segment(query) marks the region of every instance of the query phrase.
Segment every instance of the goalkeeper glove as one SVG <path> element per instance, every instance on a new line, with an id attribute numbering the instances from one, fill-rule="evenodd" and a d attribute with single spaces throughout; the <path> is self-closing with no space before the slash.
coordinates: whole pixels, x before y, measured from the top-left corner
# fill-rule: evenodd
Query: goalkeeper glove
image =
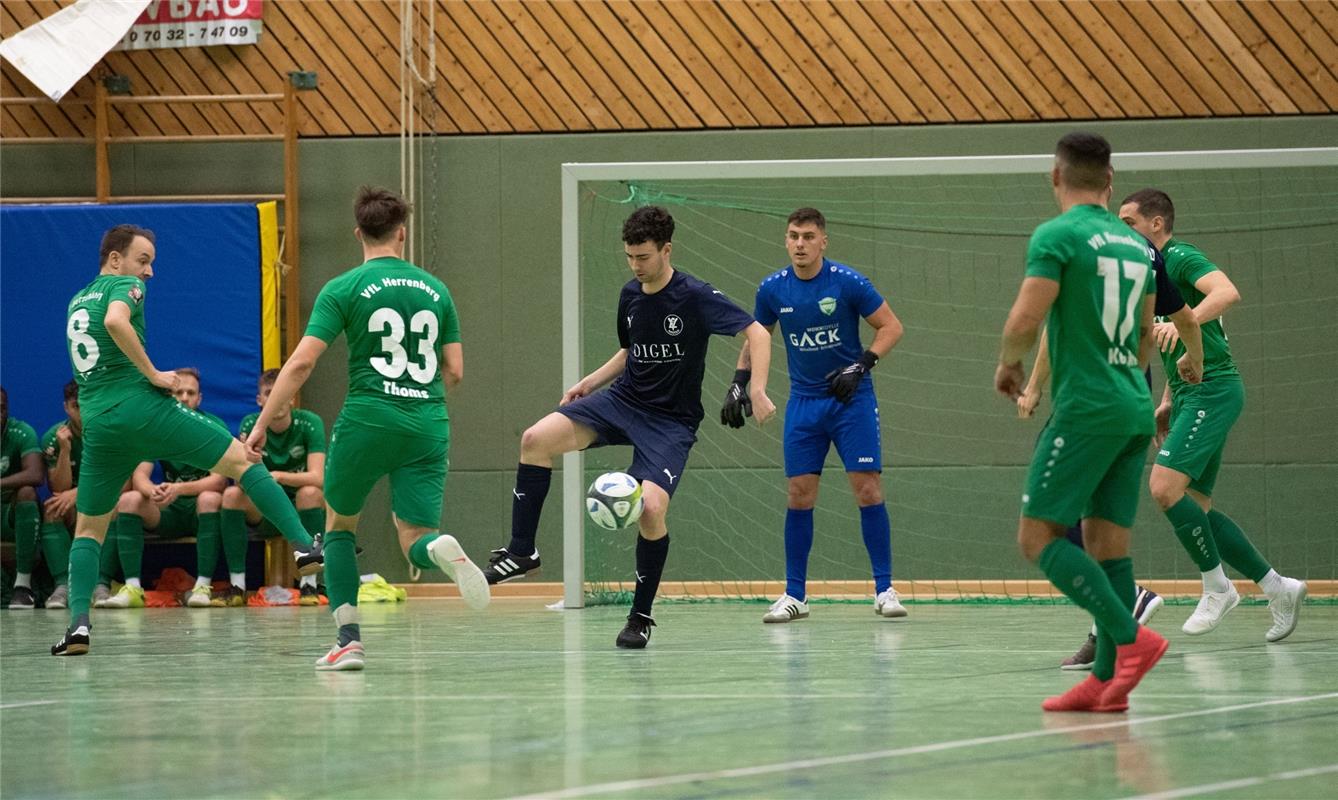
<path id="1" fill-rule="evenodd" d="M 751 376 L 750 370 L 742 369 L 736 371 L 727 393 L 726 399 L 721 411 L 721 424 L 740 429 L 745 423 L 745 417 L 752 416 L 752 404 L 746 388 Z"/>
<path id="2" fill-rule="evenodd" d="M 871 350 L 865 350 L 855 362 L 839 370 L 832 370 L 825 377 L 829 384 L 829 393 L 842 403 L 848 403 L 853 397 L 865 374 L 869 372 L 878 361 L 878 357 Z"/>

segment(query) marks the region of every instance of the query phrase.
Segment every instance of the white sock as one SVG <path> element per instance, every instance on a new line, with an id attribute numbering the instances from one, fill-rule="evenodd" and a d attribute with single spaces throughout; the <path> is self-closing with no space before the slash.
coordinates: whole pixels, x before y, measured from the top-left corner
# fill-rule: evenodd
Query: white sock
<path id="1" fill-rule="evenodd" d="M 1283 590 L 1284 586 L 1284 579 L 1275 570 L 1271 569 L 1257 584 L 1265 594 L 1271 596 L 1277 594 Z"/>
<path id="2" fill-rule="evenodd" d="M 318 586 L 315 574 L 313 574 L 309 575 L 301 576 L 300 581 L 300 586 L 305 587 L 309 586 L 314 588 Z"/>
<path id="3" fill-rule="evenodd" d="M 16 573 L 14 584 L 14 587 L 25 587 L 30 588 L 31 573 L 21 573 Z"/>
<path id="4" fill-rule="evenodd" d="M 1201 573 L 1204 590 L 1216 593 L 1223 593 L 1229 591 L 1231 585 L 1225 574 L 1221 564 L 1212 569 Z"/>
<path id="5" fill-rule="evenodd" d="M 203 587 L 207 588 L 211 587 L 211 581 L 209 576 L 202 575 L 197 578 L 195 585 L 196 589 Z"/>
<path id="6" fill-rule="evenodd" d="M 246 586 L 245 579 L 245 572 L 234 572 L 230 574 L 230 581 L 232 585 L 245 591 Z"/>
<path id="7" fill-rule="evenodd" d="M 138 589 L 142 590 L 141 579 L 138 577 L 131 578 L 126 578 L 125 585 Z"/>

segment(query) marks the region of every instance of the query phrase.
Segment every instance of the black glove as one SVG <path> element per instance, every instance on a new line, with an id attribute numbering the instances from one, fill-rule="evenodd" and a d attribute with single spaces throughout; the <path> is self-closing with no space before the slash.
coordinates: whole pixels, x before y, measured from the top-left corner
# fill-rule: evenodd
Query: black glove
<path id="1" fill-rule="evenodd" d="M 727 393 L 726 399 L 721 411 L 721 424 L 740 429 L 745 423 L 745 417 L 752 416 L 752 404 L 746 388 L 751 376 L 750 370 L 742 369 L 736 371 Z"/>
<path id="2" fill-rule="evenodd" d="M 865 374 L 869 372 L 878 361 L 878 357 L 871 350 L 865 350 L 858 360 L 842 369 L 830 371 L 825 377 L 829 384 L 829 393 L 842 403 L 848 403 L 853 397 Z"/>

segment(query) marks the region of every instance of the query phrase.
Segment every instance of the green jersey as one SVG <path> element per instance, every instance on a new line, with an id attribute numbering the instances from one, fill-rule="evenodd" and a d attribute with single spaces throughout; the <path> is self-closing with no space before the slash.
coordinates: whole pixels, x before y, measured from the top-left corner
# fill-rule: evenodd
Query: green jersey
<path id="1" fill-rule="evenodd" d="M 165 482 L 178 483 L 199 480 L 210 474 L 208 469 L 201 469 L 182 462 L 177 462 L 166 460 L 160 460 Z M 194 415 L 214 425 L 229 435 L 228 428 L 225 422 L 211 413 L 198 410 L 192 410 L 181 404 L 179 408 L 186 413 Z"/>
<path id="2" fill-rule="evenodd" d="M 41 452 L 35 430 L 27 423 L 10 416 L 4 429 L 0 434 L 3 440 L 0 444 L 0 477 L 6 477 L 23 471 L 23 461 L 28 455 Z M 6 489 L 4 497 L 7 501 L 13 496 L 14 492 Z"/>
<path id="3" fill-rule="evenodd" d="M 1056 280 L 1061 288 L 1048 317 L 1049 356 L 1052 367 L 1053 423 L 1060 429 L 1114 435 L 1152 434 L 1154 425 L 1150 393 L 1138 365 L 1139 331 L 1145 298 L 1156 293 L 1147 244 L 1113 214 L 1098 205 L 1079 205 L 1037 227 L 1028 247 L 1026 276 Z"/>
<path id="4" fill-rule="evenodd" d="M 100 275 L 71 300 L 68 307 L 66 334 L 68 348 L 75 378 L 80 388 L 79 401 L 85 420 L 91 419 L 130 397 L 145 391 L 155 391 L 152 385 L 115 343 L 105 326 L 105 318 L 111 303 L 120 300 L 131 308 L 131 323 L 142 345 L 145 337 L 143 306 L 146 285 L 140 279 L 132 276 Z"/>
<path id="5" fill-rule="evenodd" d="M 50 427 L 43 435 L 41 441 L 41 448 L 44 454 L 48 470 L 53 469 L 58 462 L 59 452 L 57 433 L 64 426 L 70 426 L 72 434 L 69 445 L 71 474 L 74 486 L 78 486 L 79 470 L 82 453 L 82 436 L 73 433 L 73 427 L 67 419 Z"/>
<path id="6" fill-rule="evenodd" d="M 1163 249 L 1168 278 L 1173 281 L 1190 307 L 1196 307 L 1207 295 L 1196 288 L 1195 282 L 1219 268 L 1194 246 L 1171 238 Z M 1224 376 L 1238 376 L 1239 372 L 1232 358 L 1221 320 L 1217 318 L 1201 324 L 1204 359 L 1204 381 Z M 1160 353 L 1173 393 L 1178 393 L 1188 385 L 1178 374 L 1176 363 L 1185 352 L 1184 344 L 1177 342 L 1176 348 Z"/>
<path id="7" fill-rule="evenodd" d="M 270 472 L 306 472 L 308 454 L 324 453 L 326 449 L 326 439 L 323 421 L 316 413 L 304 409 L 293 409 L 291 423 L 286 430 L 279 432 L 268 429 L 262 462 Z M 255 426 L 259 413 L 253 413 L 243 419 L 239 429 L 239 438 L 245 440 Z"/>
<path id="8" fill-rule="evenodd" d="M 442 345 L 461 341 L 457 313 L 449 292 L 442 281 L 400 258 L 383 257 L 372 259 L 329 281 L 316 299 L 306 333 L 330 344 L 341 332 L 347 336 L 349 356 L 349 387 L 343 410 L 347 417 L 367 427 L 425 436 L 443 440 L 448 438 L 448 418 L 439 362 Z"/>

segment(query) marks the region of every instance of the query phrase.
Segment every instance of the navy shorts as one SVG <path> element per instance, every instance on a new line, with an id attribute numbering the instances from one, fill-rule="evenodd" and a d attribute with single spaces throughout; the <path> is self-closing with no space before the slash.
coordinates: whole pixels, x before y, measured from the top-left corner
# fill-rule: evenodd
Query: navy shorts
<path id="1" fill-rule="evenodd" d="M 832 396 L 806 397 L 791 395 L 786 406 L 784 430 L 784 452 L 785 472 L 787 477 L 809 474 L 821 474 L 830 446 L 835 445 L 847 472 L 881 471 L 881 436 L 879 412 L 875 395 L 871 389 L 860 389 L 849 403 L 844 404 Z"/>
<path id="2" fill-rule="evenodd" d="M 633 448 L 633 461 L 627 473 L 639 481 L 648 480 L 663 488 L 671 497 L 677 487 L 696 437 L 696 429 L 680 421 L 635 407 L 605 391 L 600 391 L 556 409 L 558 413 L 592 429 L 597 435 L 591 447 L 630 444 Z"/>

